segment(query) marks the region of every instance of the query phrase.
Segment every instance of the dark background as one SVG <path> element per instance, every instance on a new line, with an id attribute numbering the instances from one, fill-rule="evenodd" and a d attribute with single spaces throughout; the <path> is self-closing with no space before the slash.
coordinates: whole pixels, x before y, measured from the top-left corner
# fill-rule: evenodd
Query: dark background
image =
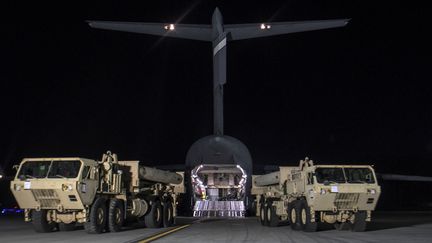
<path id="1" fill-rule="evenodd" d="M 212 133 L 212 43 L 91 29 L 84 20 L 99 20 L 210 24 L 212 11 L 218 5 L 227 24 L 280 21 L 352 18 L 350 24 L 343 28 L 232 42 L 228 46 L 228 81 L 225 87 L 225 133 L 243 141 L 250 149 L 256 168 L 266 165 L 295 164 L 306 155 L 320 163 L 374 164 L 377 172 L 428 176 L 432 176 L 432 114 L 430 66 L 430 10 L 425 1 L 303 1 L 163 1 L 111 2 L 105 1 L 80 4 L 8 5 L 2 2 L 0 74 L 0 163 L 8 175 L 14 174 L 11 167 L 25 157 L 78 156 L 97 159 L 108 149 L 119 154 L 119 159 L 138 159 L 151 165 L 182 164 L 189 146 L 199 138 Z M 431 195 L 431 183 L 388 182 L 382 202 L 399 200 L 408 191 L 415 189 Z M 421 199 L 425 205 L 432 200 L 419 196 L 400 203 L 403 207 Z"/>

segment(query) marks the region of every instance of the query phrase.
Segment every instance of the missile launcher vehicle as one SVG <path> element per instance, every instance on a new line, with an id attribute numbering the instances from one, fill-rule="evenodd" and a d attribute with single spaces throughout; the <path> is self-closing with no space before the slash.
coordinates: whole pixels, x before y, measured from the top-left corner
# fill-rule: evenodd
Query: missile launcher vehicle
<path id="1" fill-rule="evenodd" d="M 137 161 L 118 161 L 117 156 L 109 151 L 102 156 L 102 160 L 98 161 L 82 158 L 33 158 L 23 159 L 18 168 L 15 178 L 11 181 L 10 188 L 19 205 L 24 211 L 25 221 L 31 222 L 37 232 L 50 232 L 56 229 L 67 231 L 75 228 L 76 224 L 83 224 L 85 229 L 89 233 L 116 232 L 121 230 L 124 223 L 136 220 L 151 228 L 168 227 L 174 224 L 176 215 L 177 196 L 184 191 L 182 174 L 157 169 L 143 166 Z"/>
<path id="2" fill-rule="evenodd" d="M 275 227 L 282 221 L 288 221 L 293 229 L 311 232 L 316 231 L 319 222 L 333 224 L 336 229 L 350 229 L 354 231 L 365 231 L 367 222 L 371 221 L 371 213 L 375 210 L 381 191 L 373 168 L 368 165 L 314 165 L 312 160 L 306 159 L 300 161 L 300 165 L 295 167 L 281 166 L 278 171 L 259 176 L 253 176 L 252 193 L 256 198 L 254 202 L 256 215 L 262 225 Z"/>

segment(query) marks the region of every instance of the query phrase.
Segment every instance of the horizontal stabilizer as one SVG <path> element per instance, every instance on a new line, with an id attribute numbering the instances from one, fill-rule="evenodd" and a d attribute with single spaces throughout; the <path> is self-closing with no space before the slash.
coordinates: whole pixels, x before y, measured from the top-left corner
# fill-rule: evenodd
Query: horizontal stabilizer
<path id="1" fill-rule="evenodd" d="M 211 41 L 212 34 L 211 25 L 199 25 L 177 24 L 150 23 L 132 22 L 123 22 L 101 21 L 88 21 L 90 27 L 94 28 L 120 31 L 145 34 L 161 36 L 189 39 L 205 41 Z"/>
<path id="2" fill-rule="evenodd" d="M 333 28 L 345 26 L 349 21 L 349 19 L 337 19 L 335 20 L 327 20 L 307 21 L 285 22 L 263 23 L 246 24 L 242 24 L 224 25 L 225 31 L 231 33 L 231 40 L 238 40 L 254 38 L 271 36 L 292 33 L 309 31 L 316 30 Z"/>

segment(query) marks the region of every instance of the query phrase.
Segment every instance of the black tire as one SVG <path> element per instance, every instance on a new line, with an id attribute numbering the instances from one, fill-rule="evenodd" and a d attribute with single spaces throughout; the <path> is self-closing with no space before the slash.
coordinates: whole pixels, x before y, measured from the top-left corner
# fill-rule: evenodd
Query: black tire
<path id="1" fill-rule="evenodd" d="M 293 230 L 301 230 L 302 228 L 302 226 L 300 222 L 300 216 L 299 201 L 297 200 L 295 200 L 288 205 L 288 213 L 289 217 L 290 225 Z"/>
<path id="2" fill-rule="evenodd" d="M 74 231 L 76 228 L 76 223 L 74 222 L 72 223 L 67 223 L 69 224 L 64 223 L 60 223 L 58 224 L 60 232 L 61 231 Z"/>
<path id="3" fill-rule="evenodd" d="M 257 203 L 255 198 L 251 204 L 250 210 L 249 211 L 250 215 L 247 216 L 256 216 L 257 210 Z"/>
<path id="4" fill-rule="evenodd" d="M 261 203 L 260 206 L 260 215 L 259 220 L 260 218 L 260 223 L 264 226 L 266 226 L 266 218 L 267 218 L 266 214 L 265 203 Z"/>
<path id="5" fill-rule="evenodd" d="M 367 212 L 365 211 L 359 211 L 355 213 L 354 222 L 351 223 L 351 230 L 355 232 L 362 232 L 366 230 L 367 224 L 366 220 L 367 214 Z"/>
<path id="6" fill-rule="evenodd" d="M 307 201 L 305 200 L 301 200 L 299 201 L 300 205 L 300 221 L 303 231 L 308 232 L 316 232 L 318 228 L 318 223 L 316 222 L 311 222 L 312 216 L 311 218 L 310 208 L 307 204 Z"/>
<path id="7" fill-rule="evenodd" d="M 87 233 L 93 234 L 97 234 L 102 233 L 105 229 L 107 223 L 107 219 L 106 200 L 103 198 L 97 198 L 90 209 L 89 220 L 88 222 L 84 223 L 84 227 Z"/>
<path id="8" fill-rule="evenodd" d="M 163 216 L 162 207 L 160 201 L 156 200 L 151 202 L 151 208 L 149 212 L 144 216 L 145 224 L 147 227 L 152 228 L 159 228 L 162 226 Z"/>
<path id="9" fill-rule="evenodd" d="M 124 205 L 122 200 L 118 199 L 111 199 L 109 204 L 108 215 L 108 228 L 110 232 L 117 232 L 121 231 L 124 221 L 124 215 L 125 217 L 124 210 Z"/>
<path id="10" fill-rule="evenodd" d="M 266 208 L 267 208 L 267 216 L 268 226 L 273 227 L 277 227 L 279 224 L 279 217 L 276 213 L 276 207 L 271 205 L 273 203 L 269 202 Z"/>
<path id="11" fill-rule="evenodd" d="M 55 230 L 57 224 L 54 222 L 48 222 L 47 217 L 47 210 L 41 210 L 39 211 L 33 210 L 31 214 L 32 218 L 32 223 L 34 227 L 34 230 L 39 233 L 46 233 L 54 231 L 54 228 Z"/>
<path id="12" fill-rule="evenodd" d="M 269 221 L 271 214 L 269 216 L 269 212 L 272 210 L 269 208 L 270 203 L 267 200 L 265 203 L 265 208 L 264 206 L 265 211 L 264 216 L 265 214 L 265 226 L 269 226 L 270 221 L 269 223 Z"/>
<path id="13" fill-rule="evenodd" d="M 163 227 L 170 227 L 174 225 L 174 213 L 173 206 L 171 201 L 167 201 L 164 205 L 163 210 Z"/>

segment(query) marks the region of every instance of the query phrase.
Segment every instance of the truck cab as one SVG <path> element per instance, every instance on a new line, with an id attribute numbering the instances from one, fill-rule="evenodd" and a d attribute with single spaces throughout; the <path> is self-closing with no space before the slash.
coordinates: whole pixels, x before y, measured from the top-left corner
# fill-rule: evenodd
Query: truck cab
<path id="1" fill-rule="evenodd" d="M 371 166 L 331 165 L 324 165 L 320 166 L 315 166 L 305 171 L 306 183 L 305 188 L 307 201 L 309 205 L 313 206 L 315 210 L 335 211 L 346 210 L 365 210 L 370 211 L 375 209 L 380 193 L 380 186 L 378 185 L 374 170 Z"/>
<path id="2" fill-rule="evenodd" d="M 31 158 L 23 159 L 20 164 L 16 175 L 10 186 L 12 192 L 20 208 L 25 209 L 25 221 L 32 221 L 32 216 L 31 211 L 52 210 L 52 217 L 58 221 L 64 223 L 70 223 L 75 220 L 80 223 L 85 222 L 86 218 L 85 213 L 75 213 L 76 219 L 72 219 L 68 213 L 74 211 L 81 211 L 85 209 L 85 206 L 92 203 L 96 193 L 97 187 L 97 179 L 95 175 L 95 167 L 98 163 L 93 160 L 82 158 L 74 157 L 72 158 Z"/>
<path id="3" fill-rule="evenodd" d="M 366 222 L 371 221 L 371 213 L 375 210 L 381 191 L 381 189 L 377 182 L 376 176 L 373 167 L 366 165 L 318 165 L 305 168 L 302 174 L 303 178 L 294 179 L 288 184 L 294 187 L 299 187 L 300 184 L 304 183 L 304 191 L 300 188 L 296 188 L 303 193 L 298 197 L 305 200 L 305 209 L 310 211 L 305 214 L 311 216 L 311 220 L 329 223 L 334 225 L 336 229 L 355 227 L 354 222 L 363 221 L 361 226 L 357 226 L 358 230 L 352 229 L 356 231 L 363 231 L 366 226 Z M 301 218 L 302 212 L 299 213 Z"/>
<path id="4" fill-rule="evenodd" d="M 369 165 L 314 165 L 313 161 L 306 158 L 305 160 L 301 160 L 299 166 L 281 166 L 278 171 L 259 176 L 254 176 L 252 192 L 256 197 L 256 213 L 263 225 L 277 226 L 280 221 L 289 221 L 292 228 L 296 230 L 301 229 L 305 231 L 316 231 L 318 222 L 333 224 L 336 229 L 350 229 L 354 231 L 365 231 L 367 222 L 371 221 L 371 213 L 375 210 L 381 191 L 373 167 Z"/>

